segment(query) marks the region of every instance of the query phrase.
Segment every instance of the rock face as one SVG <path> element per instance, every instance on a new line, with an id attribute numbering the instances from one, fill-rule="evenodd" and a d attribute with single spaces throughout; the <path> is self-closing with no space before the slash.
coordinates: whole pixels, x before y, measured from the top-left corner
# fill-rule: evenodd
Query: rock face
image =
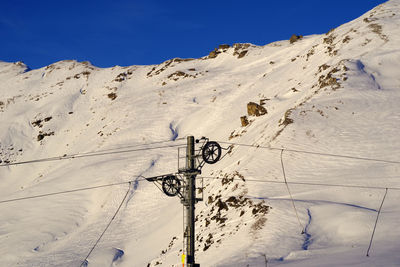
<path id="1" fill-rule="evenodd" d="M 247 112 L 249 116 L 261 116 L 267 114 L 267 110 L 262 106 L 258 104 L 253 102 L 249 102 L 247 105 Z"/>
<path id="2" fill-rule="evenodd" d="M 289 40 L 291 44 L 303 38 L 303 36 L 301 35 L 297 35 L 293 34 Z"/>
<path id="3" fill-rule="evenodd" d="M 216 58 L 217 56 L 217 55 L 221 52 L 217 51 L 217 49 L 215 49 L 209 53 L 209 58 Z"/>
<path id="4" fill-rule="evenodd" d="M 241 51 L 238 56 L 238 58 L 242 58 L 246 55 L 248 51 L 246 50 L 242 51 Z"/>
<path id="5" fill-rule="evenodd" d="M 236 56 L 237 54 L 238 58 L 242 58 L 247 54 L 248 50 L 247 50 L 250 46 L 251 45 L 247 43 L 241 44 L 243 43 L 236 43 L 233 45 L 234 51 L 233 55 Z"/>
<path id="6" fill-rule="evenodd" d="M 241 122 L 241 126 L 244 127 L 248 125 L 249 123 L 248 118 L 247 120 L 247 116 L 244 116 L 240 117 Z"/>
<path id="7" fill-rule="evenodd" d="M 219 46 L 219 50 L 225 50 L 230 48 L 230 45 L 228 44 L 222 44 L 220 45 Z"/>

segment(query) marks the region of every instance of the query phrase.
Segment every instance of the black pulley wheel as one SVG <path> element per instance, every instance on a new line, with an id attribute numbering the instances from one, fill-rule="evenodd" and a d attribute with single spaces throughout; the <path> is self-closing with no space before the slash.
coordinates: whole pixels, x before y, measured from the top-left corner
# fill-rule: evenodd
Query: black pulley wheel
<path id="1" fill-rule="evenodd" d="M 181 183 L 177 177 L 172 175 L 168 175 L 170 176 L 165 176 L 162 181 L 162 188 L 164 193 L 168 196 L 172 197 L 178 195 L 180 191 L 181 187 Z"/>
<path id="2" fill-rule="evenodd" d="M 219 161 L 221 156 L 221 147 L 217 142 L 213 141 L 209 141 L 203 146 L 202 151 L 202 157 L 205 162 L 209 164 L 213 164 Z"/>

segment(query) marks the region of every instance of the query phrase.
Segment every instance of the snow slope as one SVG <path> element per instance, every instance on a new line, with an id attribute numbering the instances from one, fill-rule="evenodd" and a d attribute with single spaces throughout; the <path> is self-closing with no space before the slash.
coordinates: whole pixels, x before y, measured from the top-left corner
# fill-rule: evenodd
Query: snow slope
<path id="1" fill-rule="evenodd" d="M 206 165 L 203 169 L 204 201 L 196 205 L 197 261 L 203 266 L 344 266 L 398 266 L 400 262 L 398 225 L 400 210 L 397 204 L 400 196 L 399 152 L 400 86 L 400 0 L 391 0 L 360 17 L 323 35 L 306 36 L 296 42 L 280 41 L 260 47 L 249 44 L 222 46 L 209 55 L 199 59 L 172 59 L 159 65 L 122 67 L 100 69 L 87 62 L 61 61 L 41 69 L 31 70 L 21 62 L 13 63 L 0 62 L 0 192 L 0 266 L 80 266 L 114 215 L 122 200 L 128 195 L 119 212 L 88 258 L 88 266 L 180 266 L 183 239 L 182 208 L 179 199 L 166 197 L 151 183 L 143 181 L 142 177 L 177 172 L 177 146 L 184 147 L 187 135 L 204 136 L 220 142 L 225 148 L 234 143 L 231 152 L 215 165 Z M 249 125 L 242 127 L 240 117 L 247 115 L 247 102 L 261 103 L 268 113 L 260 117 L 248 116 Z M 10 202 L 1 201 L 120 182 L 120 185 Z M 369 258 L 366 254 L 378 211 L 385 193 L 385 188 L 389 188 L 380 214 Z M 297 219 L 283 176 L 281 156 L 287 181 L 301 184 L 288 184 L 300 219 Z M 59 157 L 64 159 L 17 165 L 10 164 L 49 157 Z M 318 186 L 309 184 L 361 185 L 366 188 L 354 187 Z M 99 150 L 105 155 L 92 155 Z M 134 180 L 131 186 L 123 182 Z"/>

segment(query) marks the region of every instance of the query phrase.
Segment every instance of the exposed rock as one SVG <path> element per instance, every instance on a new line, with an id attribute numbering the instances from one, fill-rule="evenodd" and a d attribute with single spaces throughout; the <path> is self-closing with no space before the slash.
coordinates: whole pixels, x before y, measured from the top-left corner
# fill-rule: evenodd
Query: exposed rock
<path id="1" fill-rule="evenodd" d="M 175 65 L 172 63 L 176 63 L 178 64 L 182 62 L 189 61 L 193 60 L 194 59 L 189 59 L 173 58 L 175 59 L 168 60 L 157 66 L 153 67 L 151 71 L 147 73 L 147 77 L 151 77 L 157 75 L 158 75 L 170 67 L 172 67 Z"/>
<path id="2" fill-rule="evenodd" d="M 369 24 L 368 26 L 372 31 L 373 32 L 380 36 L 380 38 L 386 42 L 389 40 L 387 36 L 386 35 L 382 33 L 382 26 L 376 23 L 372 23 L 374 24 Z"/>
<path id="3" fill-rule="evenodd" d="M 177 62 L 178 63 L 182 62 L 186 62 L 194 60 L 194 58 L 176 58 L 172 59 L 173 62 Z"/>
<path id="4" fill-rule="evenodd" d="M 336 36 L 332 33 L 333 34 L 329 34 L 328 37 L 327 37 L 323 39 L 323 43 L 328 45 L 327 47 L 327 51 L 324 53 L 328 53 L 330 56 L 334 56 L 337 55 L 338 50 L 335 50 L 334 39 L 335 41 Z"/>
<path id="5" fill-rule="evenodd" d="M 322 64 L 324 65 L 321 65 L 318 67 L 318 71 L 321 72 L 329 68 L 330 66 L 326 64 Z"/>
<path id="6" fill-rule="evenodd" d="M 268 101 L 271 99 L 267 98 L 263 98 L 265 99 L 260 99 L 260 105 L 265 105 L 267 100 Z"/>
<path id="7" fill-rule="evenodd" d="M 218 208 L 218 212 L 219 212 L 224 209 L 227 211 L 229 210 L 227 209 L 229 209 L 227 204 L 220 199 L 218 199 L 218 203 L 217 201 L 216 205 Z"/>
<path id="8" fill-rule="evenodd" d="M 331 86 L 333 90 L 340 88 L 340 85 L 335 77 L 332 77 L 333 74 L 339 71 L 339 69 L 335 68 L 334 68 L 326 75 L 321 75 L 318 80 L 320 88 L 325 88 L 323 87 Z"/>
<path id="9" fill-rule="evenodd" d="M 54 132 L 48 132 L 48 133 L 40 131 L 37 137 L 37 141 L 40 141 L 44 139 L 44 137 L 54 135 Z"/>
<path id="10" fill-rule="evenodd" d="M 334 40 L 335 40 L 336 37 L 332 34 L 333 35 L 330 35 L 327 37 L 323 39 L 323 43 L 330 45 L 332 45 Z"/>
<path id="11" fill-rule="evenodd" d="M 234 197 L 236 196 L 230 196 L 226 201 L 227 204 L 232 207 L 237 208 L 242 207 L 246 205 L 248 201 L 248 199 L 244 198 Z"/>
<path id="12" fill-rule="evenodd" d="M 244 127 L 248 125 L 249 123 L 248 118 L 247 120 L 247 116 L 244 116 L 240 117 L 241 121 L 241 126 Z"/>
<path id="13" fill-rule="evenodd" d="M 222 53 L 216 49 L 215 49 L 209 53 L 209 58 L 216 58 L 219 53 Z"/>
<path id="14" fill-rule="evenodd" d="M 215 51 L 211 51 L 209 54 L 209 58 L 216 58 L 217 56 L 217 52 Z"/>
<path id="15" fill-rule="evenodd" d="M 121 82 L 125 80 L 127 76 L 128 75 L 124 72 L 119 74 L 118 75 L 114 80 L 114 81 L 119 82 Z"/>
<path id="16" fill-rule="evenodd" d="M 326 34 L 327 35 L 328 35 L 335 31 L 335 28 L 333 28 L 329 30 Z"/>
<path id="17" fill-rule="evenodd" d="M 117 98 L 117 94 L 113 92 L 111 94 L 110 92 L 107 96 L 112 100 L 115 100 Z"/>
<path id="18" fill-rule="evenodd" d="M 269 211 L 270 207 L 268 206 L 263 202 L 259 202 L 258 204 L 254 205 L 254 206 L 252 210 L 252 214 L 255 215 L 260 214 L 258 213 L 263 214 L 267 214 Z"/>
<path id="19" fill-rule="evenodd" d="M 218 46 L 220 47 L 217 49 L 221 50 L 224 50 L 230 48 L 230 45 L 226 44 L 222 44 Z"/>
<path id="20" fill-rule="evenodd" d="M 289 40 L 291 44 L 303 38 L 303 37 L 304 36 L 300 35 L 293 34 Z"/>
<path id="21" fill-rule="evenodd" d="M 234 47 L 235 51 L 242 50 L 246 49 L 250 47 L 250 44 L 246 43 L 235 43 L 233 46 L 233 49 Z"/>
<path id="22" fill-rule="evenodd" d="M 249 102 L 247 105 L 247 112 L 249 116 L 261 116 L 267 114 L 267 110 L 262 106 L 258 104 L 253 102 Z"/>
<path id="23" fill-rule="evenodd" d="M 243 50 L 245 51 L 241 51 L 238 56 L 238 58 L 242 58 L 247 54 L 248 50 Z"/>
<path id="24" fill-rule="evenodd" d="M 41 128 L 42 127 L 43 127 L 42 121 L 44 121 L 42 119 L 38 119 L 38 120 L 32 122 L 31 124 L 35 127 L 36 127 L 36 126 Z"/>
<path id="25" fill-rule="evenodd" d="M 243 134 L 247 132 L 246 130 L 242 130 L 241 132 L 237 133 L 236 132 L 234 129 L 233 133 L 232 131 L 229 137 L 229 141 L 230 140 L 234 138 L 236 138 L 243 135 Z M 250 125 L 250 122 L 249 123 Z"/>
<path id="26" fill-rule="evenodd" d="M 38 119 L 30 123 L 35 127 L 43 128 L 41 127 L 43 127 L 43 123 L 46 122 L 50 121 L 52 118 L 52 116 L 48 116 L 50 117 L 47 117 L 43 119 Z"/>
<path id="27" fill-rule="evenodd" d="M 168 78 L 172 78 L 174 76 L 179 76 L 177 77 L 181 76 L 183 76 L 187 75 L 183 72 L 181 71 L 177 71 L 173 73 L 168 76 Z"/>
<path id="28" fill-rule="evenodd" d="M 333 77 L 329 74 L 327 75 L 321 75 L 319 78 L 320 89 L 321 88 L 323 88 L 327 86 L 332 86 L 333 89 L 336 89 L 340 87 L 340 85 L 337 81 L 337 79 Z"/>
<path id="29" fill-rule="evenodd" d="M 196 78 L 197 73 L 196 75 L 194 75 L 188 74 L 182 71 L 177 71 L 167 76 L 167 78 L 175 81 L 179 80 L 181 78 L 185 78 L 189 77 Z"/>
<path id="30" fill-rule="evenodd" d="M 236 56 L 237 54 L 238 58 L 241 58 L 243 57 L 247 54 L 248 50 L 246 49 L 250 47 L 250 44 L 246 43 L 245 44 L 237 43 L 233 45 L 234 51 L 233 55 Z"/>
<path id="31" fill-rule="evenodd" d="M 348 35 L 341 41 L 344 43 L 348 43 L 351 39 Z"/>
<path id="32" fill-rule="evenodd" d="M 89 76 L 91 72 L 87 71 L 83 71 L 82 74 L 83 75 L 87 78 L 89 77 L 87 76 Z"/>
<path id="33" fill-rule="evenodd" d="M 282 125 L 286 126 L 292 123 L 293 123 L 293 119 L 290 118 L 291 112 L 292 114 L 292 109 L 290 109 L 285 112 L 283 120 L 282 119 L 279 121 L 280 125 Z"/>
<path id="34" fill-rule="evenodd" d="M 214 243 L 213 238 L 213 236 L 210 232 L 208 236 L 209 237 L 205 240 L 205 244 L 203 250 L 204 251 L 205 251 Z"/>

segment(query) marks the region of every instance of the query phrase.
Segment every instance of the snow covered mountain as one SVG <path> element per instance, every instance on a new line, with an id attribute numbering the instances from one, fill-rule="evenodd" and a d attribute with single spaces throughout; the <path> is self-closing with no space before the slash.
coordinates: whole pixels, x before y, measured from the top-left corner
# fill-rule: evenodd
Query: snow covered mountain
<path id="1" fill-rule="evenodd" d="M 203 167 L 204 201 L 196 204 L 197 262 L 204 266 L 395 266 L 400 265 L 398 224 L 400 217 L 400 161 L 398 153 L 400 149 L 400 0 L 390 0 L 357 19 L 321 35 L 297 36 L 260 47 L 248 44 L 221 45 L 205 57 L 198 59 L 172 59 L 159 65 L 98 68 L 87 62 L 61 61 L 40 69 L 31 70 L 21 62 L 13 63 L 0 62 L 0 242 L 0 266 L 80 266 L 90 252 L 87 266 L 181 266 L 183 234 L 181 204 L 178 198 L 167 197 L 152 184 L 141 178 L 177 172 L 177 146 L 184 147 L 187 135 L 205 136 L 230 149 L 219 163 Z M 366 255 L 379 209 L 383 202 L 368 258 Z M 124 198 L 123 204 L 111 224 L 107 227 Z M 52 161 L 26 162 L 50 157 Z M 111 184 L 119 185 L 91 188 Z M 28 199 L 15 199 L 44 195 Z"/>

